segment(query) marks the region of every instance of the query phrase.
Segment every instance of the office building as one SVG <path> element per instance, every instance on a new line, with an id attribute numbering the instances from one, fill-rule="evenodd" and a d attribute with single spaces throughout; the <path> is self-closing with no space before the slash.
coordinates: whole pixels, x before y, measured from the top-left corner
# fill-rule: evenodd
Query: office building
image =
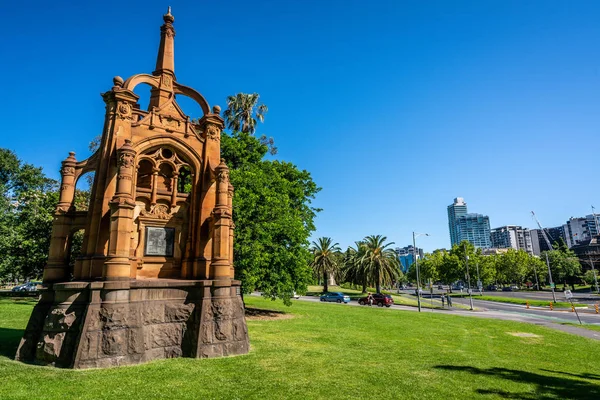
<path id="1" fill-rule="evenodd" d="M 395 251 L 397 252 L 399 261 L 401 265 L 401 269 L 403 273 L 406 273 L 410 267 L 415 261 L 415 255 L 417 259 L 422 259 L 424 254 L 423 250 L 419 248 L 415 248 L 411 245 L 401 248 L 396 248 Z"/>
<path id="2" fill-rule="evenodd" d="M 490 234 L 491 244 L 492 248 L 503 248 L 505 249 L 512 248 L 516 250 L 523 250 L 530 254 L 534 252 L 532 243 L 531 232 L 529 229 L 518 226 L 505 226 L 493 229 L 492 229 Z"/>
<path id="3" fill-rule="evenodd" d="M 462 197 L 457 197 L 452 204 L 447 207 L 448 219 L 449 230 L 451 243 L 451 247 L 452 245 L 460 243 L 457 236 L 455 227 L 456 223 L 456 219 L 461 216 L 467 214 L 467 205 Z"/>
<path id="4" fill-rule="evenodd" d="M 600 214 L 590 214 L 585 217 L 586 221 L 590 234 L 592 237 L 600 234 L 600 231 L 598 226 L 600 223 Z"/>
<path id="5" fill-rule="evenodd" d="M 571 217 L 563 227 L 564 232 L 567 246 L 570 248 L 578 244 L 587 240 L 591 239 L 590 231 L 588 227 L 588 221 L 586 217 L 579 217 L 577 218 Z"/>
<path id="6" fill-rule="evenodd" d="M 455 225 L 456 242 L 457 244 L 465 240 L 471 243 L 476 247 L 481 248 L 488 248 L 492 247 L 490 237 L 490 228 L 489 217 L 481 214 L 473 213 L 467 213 L 456 218 Z"/>
<path id="7" fill-rule="evenodd" d="M 540 229 L 531 229 L 531 237 L 533 253 L 535 255 L 540 255 L 542 252 L 550 250 L 544 238 Z M 552 245 L 561 239 L 566 243 L 566 238 L 563 226 L 557 226 L 559 227 L 546 228 L 545 230 Z"/>

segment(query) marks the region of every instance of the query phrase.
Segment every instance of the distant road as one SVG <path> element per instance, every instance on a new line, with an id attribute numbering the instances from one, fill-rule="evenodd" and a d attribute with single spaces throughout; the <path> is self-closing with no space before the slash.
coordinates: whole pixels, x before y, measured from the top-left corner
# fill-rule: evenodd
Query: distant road
<path id="1" fill-rule="evenodd" d="M 548 309 L 533 308 L 527 309 L 525 306 L 498 302 L 477 300 L 474 295 L 473 302 L 475 308 L 485 311 L 493 311 L 533 318 L 556 322 L 564 322 L 579 323 L 576 314 L 568 309 L 555 309 L 553 312 Z M 584 309 L 578 308 L 577 311 L 581 320 L 585 323 L 590 324 L 600 324 L 600 314 L 595 314 L 595 309 Z M 452 302 L 469 306 L 469 299 L 467 295 L 465 298 L 453 297 Z"/>
<path id="2" fill-rule="evenodd" d="M 474 295 L 473 304 L 477 311 L 472 311 L 456 308 L 441 310 L 433 310 L 424 308 L 422 312 L 431 313 L 447 313 L 461 316 L 491 318 L 505 320 L 511 320 L 540 325 L 593 339 L 600 340 L 600 332 L 563 324 L 568 323 L 579 324 L 576 314 L 566 309 L 552 311 L 533 308 L 528 309 L 524 306 L 489 301 L 477 300 Z M 579 316 L 584 324 L 600 325 L 600 314 L 595 314 L 594 309 L 578 309 Z M 390 309 L 418 312 L 416 307 L 394 305 Z M 465 298 L 453 297 L 454 304 L 469 305 L 469 299 L 467 295 Z M 319 297 L 303 296 L 298 301 L 320 302 Z M 335 304 L 339 306 L 360 306 L 357 301 L 352 301 L 348 304 Z M 426 295 L 425 302 L 429 301 L 429 294 Z M 434 298 L 439 297 L 441 290 L 437 296 L 434 292 Z M 411 291 L 402 291 L 408 293 Z"/>
<path id="3" fill-rule="evenodd" d="M 553 297 L 551 292 L 521 291 L 508 292 L 498 291 L 483 291 L 483 296 L 491 296 L 526 299 L 552 301 Z M 587 304 L 592 306 L 597 303 L 600 304 L 600 296 L 593 293 L 573 293 L 573 301 L 578 303 Z M 555 292 L 556 300 L 562 302 L 567 301 L 564 296 L 563 292 L 558 290 Z M 446 294 L 446 290 L 433 289 L 434 297 L 438 297 L 442 294 Z M 409 289 L 405 290 L 401 290 L 401 293 L 414 295 L 415 291 L 414 289 Z M 423 297 L 429 297 L 431 292 L 425 288 L 423 291 Z M 474 297 L 480 293 L 477 291 L 473 291 L 473 295 Z M 453 289 L 453 294 L 461 293 L 461 292 Z M 467 291 L 463 290 L 464 295 L 468 296 Z"/>

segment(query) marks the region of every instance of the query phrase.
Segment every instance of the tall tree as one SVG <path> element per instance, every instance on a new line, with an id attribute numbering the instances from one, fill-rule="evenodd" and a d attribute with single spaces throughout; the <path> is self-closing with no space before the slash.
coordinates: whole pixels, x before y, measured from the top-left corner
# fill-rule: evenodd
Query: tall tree
<path id="1" fill-rule="evenodd" d="M 235 224 L 234 257 L 236 278 L 242 280 L 242 289 L 245 294 L 256 290 L 261 291 L 263 296 L 271 298 L 282 298 L 286 304 L 291 304 L 290 299 L 294 292 L 305 292 L 308 284 L 312 281 L 311 258 L 308 238 L 315 229 L 314 219 L 319 209 L 312 207 L 311 203 L 320 188 L 315 184 L 309 172 L 299 169 L 289 162 L 264 160 L 270 149 L 270 144 L 253 136 L 250 132 L 235 131 L 221 135 L 221 155 L 226 161 L 230 169 L 230 178 L 235 190 L 233 201 L 233 219 Z M 233 106 L 225 111 L 225 115 L 232 115 L 236 108 Z M 243 128 L 243 120 L 238 120 L 240 124 L 231 126 Z"/>
<path id="2" fill-rule="evenodd" d="M 256 131 L 257 120 L 263 123 L 265 114 L 269 110 L 265 104 L 258 104 L 259 96 L 257 93 L 250 94 L 244 93 L 239 93 L 235 95 L 227 97 L 227 108 L 224 112 L 225 120 L 228 128 L 234 131 L 252 134 Z"/>
<path id="3" fill-rule="evenodd" d="M 364 253 L 364 243 L 360 241 L 355 243 L 355 247 L 349 246 L 345 253 L 344 253 L 342 270 L 343 272 L 344 281 L 351 283 L 354 285 L 362 285 L 362 293 L 367 293 L 367 276 L 361 267 L 360 259 Z"/>
<path id="4" fill-rule="evenodd" d="M 330 275 L 334 274 L 339 269 L 338 260 L 338 256 L 341 250 L 338 243 L 333 243 L 332 239 L 328 237 L 320 237 L 317 241 L 313 241 L 311 249 L 314 258 L 311 265 L 316 274 L 322 276 L 323 280 L 323 292 L 328 293 L 328 283 Z"/>
<path id="5" fill-rule="evenodd" d="M 31 278 L 39 277 L 47 260 L 54 210 L 58 201 L 57 182 L 46 177 L 41 169 L 29 164 L 21 162 L 12 151 L 5 149 L 0 149 L 0 279 Z"/>
<path id="6" fill-rule="evenodd" d="M 581 265 L 575 253 L 567 248 L 558 246 L 559 250 L 552 250 L 547 252 L 550 264 L 552 275 L 554 282 L 561 282 L 565 285 L 563 286 L 570 285 L 574 291 L 574 284 L 581 278 Z M 544 260 L 545 258 L 545 253 L 541 255 Z"/>
<path id="7" fill-rule="evenodd" d="M 372 235 L 367 237 L 363 240 L 364 251 L 359 261 L 364 274 L 370 278 L 375 283 L 377 293 L 381 293 L 381 284 L 390 284 L 397 279 L 399 268 L 399 261 L 396 252 L 390 248 L 395 242 L 386 243 L 387 237 L 380 235 Z"/>

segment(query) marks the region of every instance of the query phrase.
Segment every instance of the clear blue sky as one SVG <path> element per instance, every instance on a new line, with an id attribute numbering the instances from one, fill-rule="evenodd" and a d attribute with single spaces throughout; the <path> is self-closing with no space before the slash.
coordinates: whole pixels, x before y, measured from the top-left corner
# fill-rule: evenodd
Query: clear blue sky
<path id="1" fill-rule="evenodd" d="M 589 214 L 592 203 L 600 209 L 597 171 L 600 117 L 600 2 L 594 1 L 270 1 L 172 1 L 176 32 L 176 73 L 179 82 L 197 88 L 212 104 L 224 105 L 226 96 L 238 92 L 258 92 L 270 110 L 260 132 L 274 137 L 279 148 L 278 157 L 308 170 L 323 189 L 314 204 L 325 209 L 318 217 L 316 236 L 331 236 L 344 247 L 370 234 L 383 234 L 402 247 L 410 243 L 412 230 L 433 235 L 417 242 L 427 250 L 449 246 L 446 208 L 457 195 L 465 198 L 471 211 L 489 215 L 492 227 L 515 223 L 533 228 L 532 209 L 546 226 L 562 225 L 568 217 Z M 1 146 L 13 149 L 23 160 L 43 167 L 47 174 L 57 179 L 60 162 L 72 149 L 80 160 L 88 157 L 87 143 L 102 130 L 104 105 L 99 94 L 110 89 L 113 77 L 153 71 L 162 18 L 169 1 L 124 2 L 6 1 L 0 5 L 3 28 L 0 43 L 2 51 Z M 187 112 L 195 117 L 198 111 L 184 103 Z"/>

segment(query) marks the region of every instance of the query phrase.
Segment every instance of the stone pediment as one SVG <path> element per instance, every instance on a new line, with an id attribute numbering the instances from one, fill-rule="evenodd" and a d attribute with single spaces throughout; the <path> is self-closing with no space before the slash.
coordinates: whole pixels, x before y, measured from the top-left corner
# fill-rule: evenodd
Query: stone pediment
<path id="1" fill-rule="evenodd" d="M 162 129 L 170 133 L 181 133 L 187 136 L 192 135 L 200 137 L 199 133 L 191 122 L 189 117 L 185 114 L 174 100 L 171 100 L 159 108 L 155 107 L 151 110 L 142 118 L 137 122 L 132 124 L 132 126 L 146 126 L 150 129 Z"/>

